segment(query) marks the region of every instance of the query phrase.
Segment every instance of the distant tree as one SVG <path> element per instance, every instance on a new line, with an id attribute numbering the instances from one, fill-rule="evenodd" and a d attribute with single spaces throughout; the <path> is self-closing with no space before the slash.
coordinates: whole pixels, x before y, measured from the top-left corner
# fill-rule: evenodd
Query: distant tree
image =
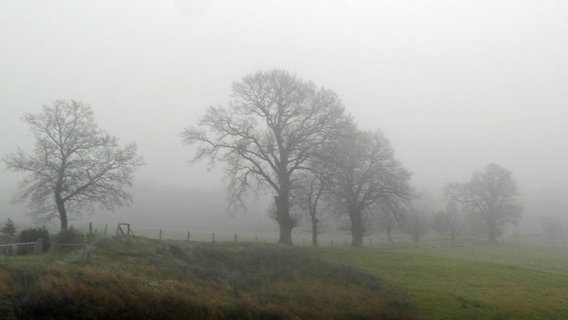
<path id="1" fill-rule="evenodd" d="M 95 203 L 107 209 L 112 209 L 116 206 L 121 206 L 131 201 L 131 195 L 124 190 L 124 186 L 130 186 L 135 169 L 142 164 L 142 159 L 136 155 L 136 145 L 130 143 L 124 147 L 119 146 L 116 138 L 99 129 L 94 121 L 92 109 L 76 101 L 57 100 L 52 106 L 45 106 L 40 114 L 26 114 L 23 119 L 30 127 L 35 137 L 35 149 L 30 155 L 21 150 L 16 154 L 3 159 L 11 171 L 28 173 L 27 178 L 21 182 L 20 192 L 15 201 L 27 201 L 34 217 L 49 220 L 57 217 L 60 221 L 60 228 L 62 232 L 67 230 L 70 212 L 77 213 L 84 209 L 92 210 Z"/>
<path id="2" fill-rule="evenodd" d="M 387 239 L 389 243 L 393 243 L 392 234 L 401 219 L 405 214 L 405 209 L 403 203 L 399 202 L 385 201 L 380 203 L 375 203 L 371 208 L 372 213 L 372 217 L 375 222 L 380 230 L 387 233 Z"/>
<path id="3" fill-rule="evenodd" d="M 450 183 L 446 188 L 446 194 L 449 198 L 462 204 L 465 209 L 471 214 L 479 217 L 484 221 L 490 241 L 495 242 L 502 232 L 504 227 L 508 224 L 517 224 L 521 217 L 522 212 L 522 208 L 516 198 L 518 194 L 517 189 L 517 185 L 513 178 L 511 173 L 506 169 L 496 164 L 489 164 L 484 171 L 475 171 L 470 181 L 466 183 Z"/>
<path id="4" fill-rule="evenodd" d="M 292 244 L 292 230 L 296 223 L 290 212 L 290 196 L 296 176 L 306 169 L 309 160 L 326 142 L 335 138 L 347 121 L 342 103 L 336 94 L 332 91 L 317 87 L 311 82 L 305 82 L 282 70 L 263 71 L 244 77 L 242 81 L 233 83 L 233 99 L 227 108 L 219 107 L 210 107 L 198 126 L 186 129 L 182 134 L 185 143 L 190 144 L 199 143 L 199 148 L 194 159 L 208 158 L 213 162 L 220 160 L 229 164 L 225 174 L 230 178 L 229 193 L 230 202 L 235 205 L 242 204 L 242 197 L 254 187 L 261 188 L 268 186 L 275 194 L 276 217 L 280 230 L 279 243 Z"/>
<path id="5" fill-rule="evenodd" d="M 552 241 L 556 241 L 561 240 L 565 238 L 565 229 L 563 221 L 559 216 L 551 215 L 542 215 L 539 220 L 539 224 L 543 233 L 547 238 L 548 240 Z"/>
<path id="6" fill-rule="evenodd" d="M 293 204 L 299 208 L 300 210 L 308 215 L 311 224 L 312 244 L 314 247 L 318 247 L 318 235 L 321 231 L 319 227 L 320 225 L 321 214 L 319 207 L 323 199 L 325 185 L 318 175 L 307 171 L 305 174 L 300 177 L 294 187 L 293 194 Z"/>
<path id="7" fill-rule="evenodd" d="M 444 240 L 449 231 L 449 222 L 448 217 L 446 212 L 444 211 L 439 210 L 433 214 L 431 222 L 432 224 L 432 229 L 438 233 L 439 233 L 442 240 Z"/>
<path id="8" fill-rule="evenodd" d="M 409 183 L 410 173 L 403 168 L 399 161 L 395 159 L 391 145 L 381 132 L 360 131 L 354 127 L 322 151 L 321 157 L 326 164 L 326 171 L 323 176 L 327 188 L 332 196 L 336 198 L 338 204 L 342 205 L 344 210 L 350 218 L 352 239 L 352 247 L 362 247 L 365 230 L 363 213 L 374 203 L 384 203 L 410 199 L 413 193 L 412 189 Z"/>
<path id="9" fill-rule="evenodd" d="M 462 219 L 460 213 L 460 207 L 458 203 L 452 200 L 450 200 L 447 205 L 445 213 L 447 222 L 448 232 L 450 239 L 452 247 L 455 245 L 455 241 L 460 234 L 462 229 Z"/>
<path id="10" fill-rule="evenodd" d="M 15 224 L 11 218 L 8 218 L 5 223 L 2 229 L 1 230 L 2 233 L 6 235 L 13 236 L 16 234 L 16 228 Z"/>
<path id="11" fill-rule="evenodd" d="M 427 217 L 425 213 L 416 208 L 410 207 L 405 216 L 402 225 L 402 229 L 406 234 L 410 235 L 417 248 L 418 243 L 422 238 L 429 230 L 429 222 Z"/>

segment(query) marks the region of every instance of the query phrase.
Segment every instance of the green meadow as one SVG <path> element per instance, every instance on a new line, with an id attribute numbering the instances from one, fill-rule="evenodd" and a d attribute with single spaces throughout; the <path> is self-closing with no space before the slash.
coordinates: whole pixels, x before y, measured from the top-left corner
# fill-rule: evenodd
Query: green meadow
<path id="1" fill-rule="evenodd" d="M 370 249 L 333 249 L 321 248 L 314 251 L 330 260 L 350 263 L 372 274 L 379 275 L 384 279 L 407 291 L 412 301 L 417 305 L 419 312 L 429 319 L 568 319 L 568 247 L 522 244 L 466 245 L 458 247 L 419 248 L 389 247 Z"/>

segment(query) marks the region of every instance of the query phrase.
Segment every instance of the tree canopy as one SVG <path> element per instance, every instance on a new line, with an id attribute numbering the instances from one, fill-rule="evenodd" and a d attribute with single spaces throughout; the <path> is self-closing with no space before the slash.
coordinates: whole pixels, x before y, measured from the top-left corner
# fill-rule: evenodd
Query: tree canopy
<path id="1" fill-rule="evenodd" d="M 394 156 L 394 152 L 389 142 L 380 131 L 363 131 L 353 128 L 322 151 L 321 157 L 326 164 L 323 178 L 330 193 L 345 210 L 350 217 L 352 236 L 352 246 L 361 247 L 365 230 L 363 219 L 363 211 L 376 202 L 385 204 L 408 200 L 413 196 L 413 190 L 409 183 L 411 175 Z"/>
<path id="2" fill-rule="evenodd" d="M 245 76 L 242 81 L 233 83 L 232 90 L 232 100 L 227 107 L 210 107 L 197 126 L 188 127 L 182 134 L 185 144 L 199 144 L 195 159 L 208 158 L 213 162 L 220 160 L 227 164 L 226 175 L 231 179 L 228 187 L 231 203 L 236 204 L 240 203 L 244 194 L 257 188 L 270 187 L 274 193 L 276 209 L 276 219 L 280 228 L 279 243 L 292 244 L 291 232 L 296 222 L 290 214 L 290 195 L 297 172 L 305 169 L 309 159 L 327 142 L 337 136 L 348 119 L 344 115 L 344 108 L 339 98 L 333 91 L 316 87 L 314 83 L 304 81 L 286 71 L 280 70 L 270 70 Z"/>
<path id="3" fill-rule="evenodd" d="M 462 204 L 465 210 L 483 221 L 487 229 L 488 236 L 490 241 L 495 242 L 502 233 L 504 228 L 508 224 L 517 224 L 522 214 L 522 208 L 517 199 L 518 193 L 517 188 L 517 184 L 510 171 L 496 164 L 488 164 L 483 171 L 475 171 L 472 176 L 470 181 L 465 183 L 450 183 L 446 188 L 446 194 L 449 198 Z"/>
<path id="4" fill-rule="evenodd" d="M 50 220 L 57 217 L 60 221 L 61 231 L 66 231 L 68 226 L 69 212 L 77 214 L 84 210 L 92 210 L 94 205 L 99 205 L 107 209 L 112 209 L 116 206 L 121 206 L 131 201 L 131 195 L 123 188 L 132 184 L 133 175 L 137 167 L 143 164 L 143 158 L 136 156 L 136 144 L 128 144 L 123 147 L 119 146 L 117 138 L 110 135 L 98 128 L 94 121 L 92 109 L 77 101 L 57 100 L 50 106 L 45 105 L 39 114 L 26 114 L 23 119 L 29 126 L 35 138 L 35 145 L 33 152 L 29 153 L 19 150 L 17 154 L 8 156 L 3 160 L 11 171 L 27 173 L 27 177 L 20 183 L 20 191 L 15 200 L 27 202 L 35 217 Z"/>

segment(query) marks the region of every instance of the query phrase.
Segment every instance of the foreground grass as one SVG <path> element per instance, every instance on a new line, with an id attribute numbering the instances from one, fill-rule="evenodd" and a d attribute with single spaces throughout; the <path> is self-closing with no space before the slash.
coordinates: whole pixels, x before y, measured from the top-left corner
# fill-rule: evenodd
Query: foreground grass
<path id="1" fill-rule="evenodd" d="M 379 274 L 386 280 L 406 289 L 422 314 L 431 319 L 568 319 L 568 275 L 567 268 L 568 256 L 561 254 L 568 249 L 550 247 L 530 246 L 498 245 L 496 246 L 470 246 L 463 248 L 441 248 L 419 249 L 404 248 L 392 249 L 361 250 L 317 249 L 318 253 L 333 261 L 343 261 L 351 263 L 371 273 Z"/>
<path id="2" fill-rule="evenodd" d="M 312 254 L 299 249 L 272 245 L 228 244 L 183 246 L 142 239 L 128 241 L 106 240 L 99 242 L 89 263 L 71 254 L 61 254 L 51 259 L 47 256 L 15 258 L 0 264 L 0 319 L 419 319 L 416 309 L 406 294 L 378 277 L 367 274 L 341 262 L 326 262 Z"/>

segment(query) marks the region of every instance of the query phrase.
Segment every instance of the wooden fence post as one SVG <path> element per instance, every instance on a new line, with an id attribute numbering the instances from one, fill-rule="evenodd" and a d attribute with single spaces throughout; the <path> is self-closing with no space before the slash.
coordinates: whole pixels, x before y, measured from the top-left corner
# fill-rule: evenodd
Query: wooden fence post
<path id="1" fill-rule="evenodd" d="M 189 244 L 190 240 L 190 231 L 188 231 L 187 234 L 187 241 Z"/>
<path id="2" fill-rule="evenodd" d="M 160 229 L 159 232 L 159 239 L 161 242 L 162 238 L 162 229 Z"/>

